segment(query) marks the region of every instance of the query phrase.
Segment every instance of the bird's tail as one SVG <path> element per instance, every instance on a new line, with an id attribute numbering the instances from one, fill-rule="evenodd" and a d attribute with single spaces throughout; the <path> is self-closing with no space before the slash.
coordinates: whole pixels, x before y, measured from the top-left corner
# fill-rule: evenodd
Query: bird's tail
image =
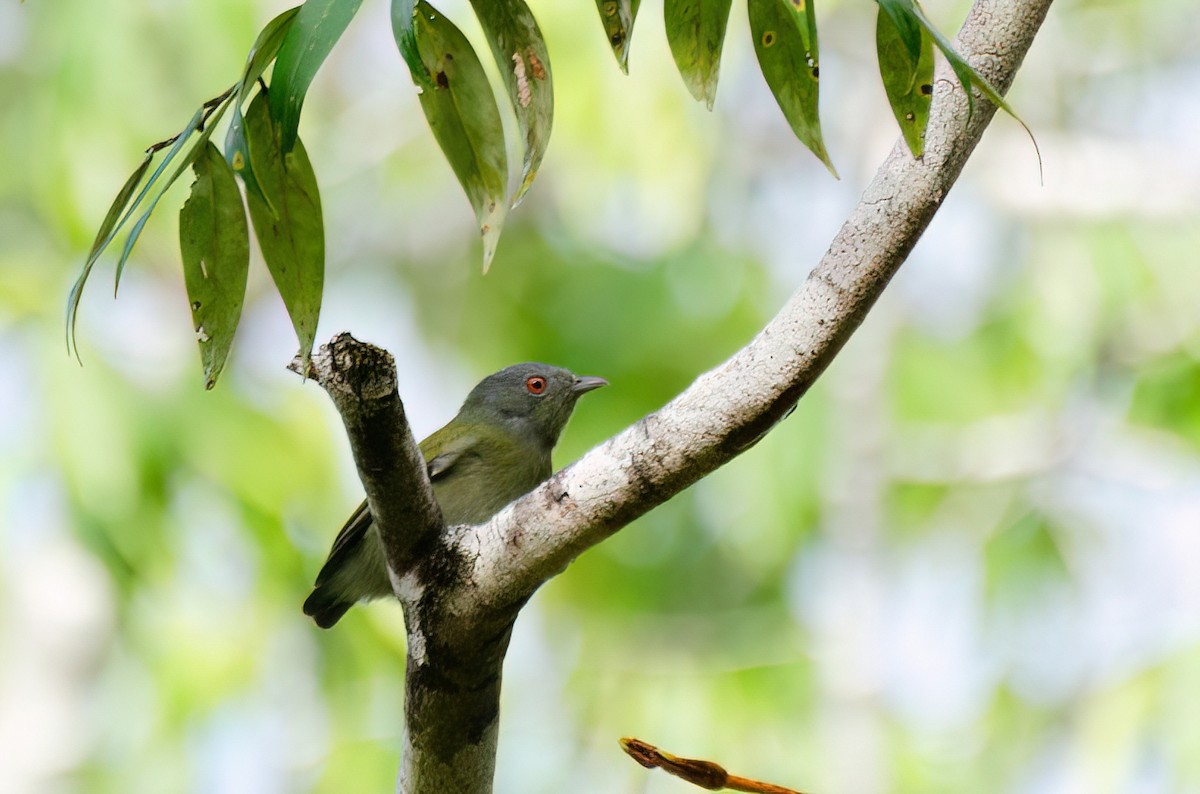
<path id="1" fill-rule="evenodd" d="M 304 603 L 303 610 L 321 628 L 330 628 L 359 600 L 375 598 L 391 593 L 391 585 L 387 574 L 381 545 L 375 533 L 371 533 L 372 517 L 365 500 L 346 522 L 335 540 L 329 556 L 316 578 L 314 589 Z"/>
<path id="2" fill-rule="evenodd" d="M 353 606 L 354 602 L 345 600 L 328 585 L 318 585 L 303 603 L 303 610 L 306 615 L 310 616 L 319 627 L 327 629 L 335 625 L 342 616 Z"/>

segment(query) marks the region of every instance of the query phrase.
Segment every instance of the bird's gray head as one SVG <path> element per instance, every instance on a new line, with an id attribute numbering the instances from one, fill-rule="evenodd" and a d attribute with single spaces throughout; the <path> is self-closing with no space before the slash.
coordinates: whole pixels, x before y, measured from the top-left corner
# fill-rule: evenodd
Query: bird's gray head
<path id="1" fill-rule="evenodd" d="M 565 369 L 540 363 L 528 362 L 508 367 L 485 378 L 471 391 L 463 405 L 462 414 L 483 421 L 501 422 L 521 434 L 530 434 L 553 447 L 565 426 L 580 395 L 608 384 L 603 378 L 576 375 Z"/>

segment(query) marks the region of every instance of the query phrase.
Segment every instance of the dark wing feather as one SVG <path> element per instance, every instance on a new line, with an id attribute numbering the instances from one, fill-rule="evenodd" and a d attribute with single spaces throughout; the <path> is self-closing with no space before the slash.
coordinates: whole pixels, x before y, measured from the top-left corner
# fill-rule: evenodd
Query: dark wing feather
<path id="1" fill-rule="evenodd" d="M 360 543 L 365 537 L 373 522 L 373 518 L 368 507 L 368 503 L 365 499 L 349 518 L 339 532 L 334 541 L 329 555 L 318 575 L 315 582 L 315 586 L 319 587 L 331 577 L 333 573 L 339 568 L 344 558 L 354 553 Z"/>
<path id="2" fill-rule="evenodd" d="M 345 557 L 352 555 L 372 525 L 374 520 L 365 499 L 347 520 L 335 538 L 330 553 L 315 582 L 318 587 L 330 578 L 343 562 Z M 452 448 L 436 456 L 427 463 L 427 472 L 431 482 L 436 482 L 448 475 L 463 452 L 471 447 L 475 441 L 468 437 L 454 444 Z"/>

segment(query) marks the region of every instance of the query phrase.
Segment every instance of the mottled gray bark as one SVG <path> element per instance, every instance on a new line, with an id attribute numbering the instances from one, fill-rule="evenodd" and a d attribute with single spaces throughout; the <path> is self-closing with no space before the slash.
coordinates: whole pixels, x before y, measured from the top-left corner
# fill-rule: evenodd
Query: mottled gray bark
<path id="1" fill-rule="evenodd" d="M 916 162 L 899 142 L 809 278 L 758 336 L 722 365 L 703 375 L 667 405 L 608 440 L 479 527 L 443 527 L 399 403 L 390 358 L 340 337 L 333 346 L 348 345 L 342 355 L 318 356 L 313 365 L 324 386 L 337 377 L 351 386 L 330 392 L 344 418 L 367 494 L 383 535 L 396 591 L 404 607 L 409 641 L 406 688 L 406 739 L 398 789 L 403 794 L 490 793 L 497 741 L 501 666 L 517 611 L 543 582 L 563 570 L 576 556 L 744 451 L 790 411 L 859 325 L 930 222 L 996 110 L 979 98 L 969 119 L 966 97 L 946 65 L 939 65 L 924 157 Z M 957 49 L 1002 92 L 1008 88 L 1048 10 L 1051 0 L 977 0 L 956 41 Z"/>

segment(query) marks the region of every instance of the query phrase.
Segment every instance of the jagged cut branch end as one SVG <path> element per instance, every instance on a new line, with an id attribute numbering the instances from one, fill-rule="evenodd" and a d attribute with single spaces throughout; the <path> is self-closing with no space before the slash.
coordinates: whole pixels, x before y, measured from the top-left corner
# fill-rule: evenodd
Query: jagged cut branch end
<path id="1" fill-rule="evenodd" d="M 339 400 L 350 399 L 366 401 L 383 399 L 397 391 L 397 377 L 394 359 L 387 351 L 357 339 L 348 332 L 342 332 L 320 347 L 308 360 L 298 353 L 288 365 L 288 369 L 316 382 L 329 393 L 342 410 Z"/>

